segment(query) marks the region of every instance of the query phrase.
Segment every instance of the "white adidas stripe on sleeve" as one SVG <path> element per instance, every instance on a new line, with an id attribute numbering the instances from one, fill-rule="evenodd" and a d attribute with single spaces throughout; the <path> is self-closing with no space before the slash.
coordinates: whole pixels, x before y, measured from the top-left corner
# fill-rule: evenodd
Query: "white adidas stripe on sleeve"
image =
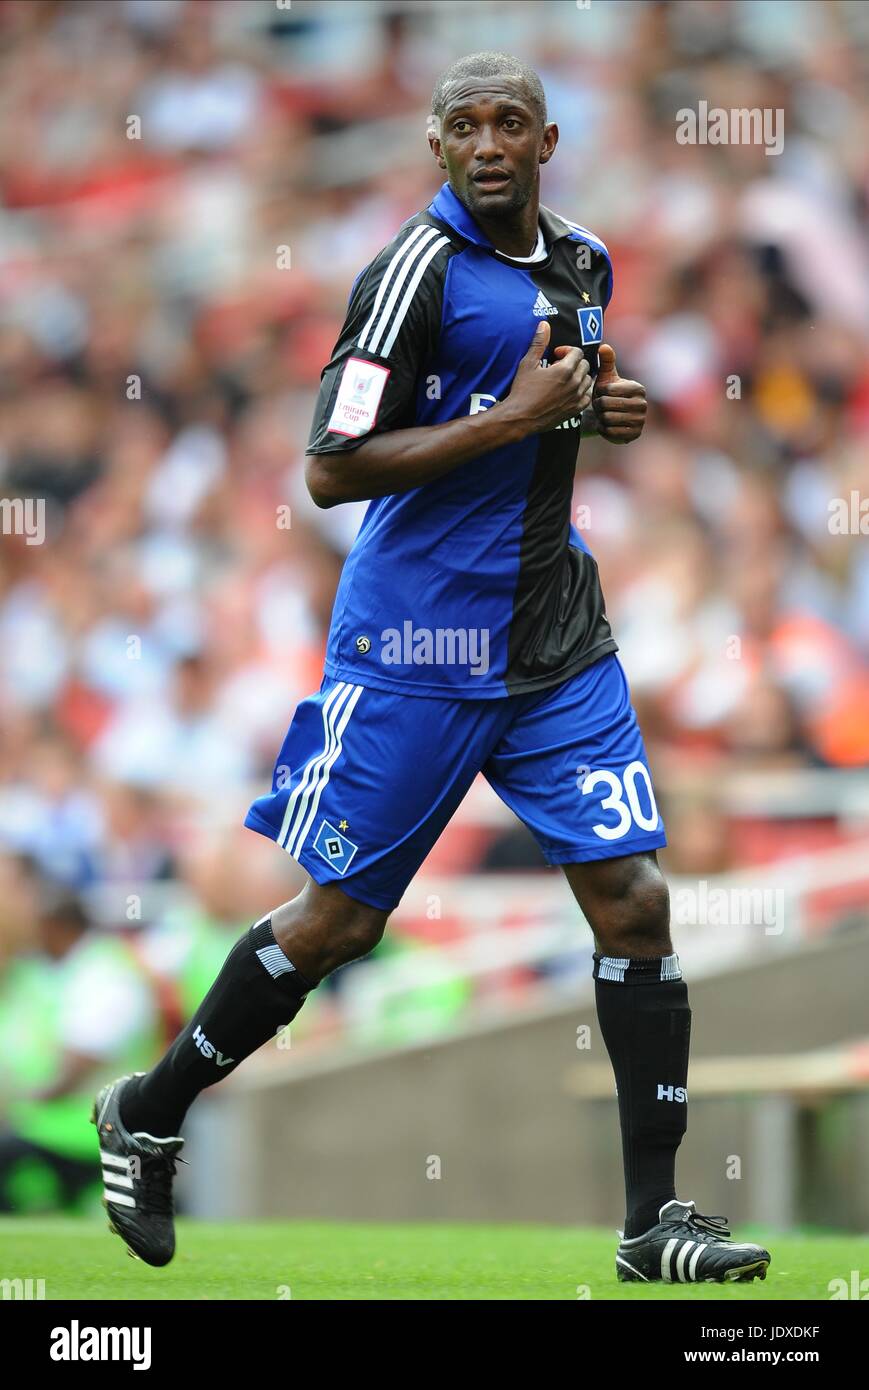
<path id="1" fill-rule="evenodd" d="M 392 327 L 383 348 L 382 355 L 388 357 L 403 323 L 419 283 L 427 267 L 443 246 L 448 245 L 448 238 L 442 237 L 431 245 L 422 258 L 417 268 L 393 321 Z"/>
<path id="2" fill-rule="evenodd" d="M 357 340 L 358 347 L 381 357 L 388 356 L 393 346 L 423 275 L 433 258 L 450 241 L 435 228 L 422 225 L 414 229 L 394 254 L 381 279 L 371 314 Z M 398 303 L 402 290 L 412 272 L 410 283 L 400 303 Z M 382 348 L 380 344 L 388 330 L 388 336 Z"/>

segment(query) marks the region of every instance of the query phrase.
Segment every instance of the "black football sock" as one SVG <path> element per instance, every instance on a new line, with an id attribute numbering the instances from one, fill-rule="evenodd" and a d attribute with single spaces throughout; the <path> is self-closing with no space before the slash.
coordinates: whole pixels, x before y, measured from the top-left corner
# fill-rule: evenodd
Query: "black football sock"
<path id="1" fill-rule="evenodd" d="M 594 954 L 594 970 L 596 1005 L 600 1028 L 615 1073 L 621 1125 L 627 1212 L 624 1237 L 640 1235 L 657 1223 L 660 1207 L 675 1196 L 675 1159 L 687 1122 L 687 1079 L 691 1015 L 677 954 L 655 958 L 615 958 Z"/>
<path id="2" fill-rule="evenodd" d="M 193 1017 L 152 1070 L 127 1085 L 121 1107 L 122 1120 L 129 1131 L 144 1131 L 156 1137 L 177 1135 L 189 1106 L 201 1091 L 230 1074 L 237 1066 L 296 1016 L 313 985 L 298 972 L 275 941 L 269 916 L 258 921 L 233 947 L 215 981 Z"/>

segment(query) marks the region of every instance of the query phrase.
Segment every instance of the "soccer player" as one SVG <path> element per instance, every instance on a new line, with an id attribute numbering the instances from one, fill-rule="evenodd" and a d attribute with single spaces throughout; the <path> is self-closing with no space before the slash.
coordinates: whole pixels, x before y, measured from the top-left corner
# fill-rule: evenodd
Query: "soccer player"
<path id="1" fill-rule="evenodd" d="M 608 622 L 594 558 L 569 517 L 580 432 L 590 428 L 617 445 L 639 437 L 647 414 L 644 387 L 619 377 L 614 352 L 602 339 L 613 276 L 607 247 L 591 232 L 540 205 L 540 168 L 554 156 L 558 139 L 539 78 L 526 64 L 504 54 L 480 53 L 455 63 L 435 87 L 429 143 L 447 181 L 427 209 L 410 218 L 356 279 L 334 355 L 324 371 L 305 463 L 309 492 L 321 508 L 364 498 L 371 501 L 338 585 L 321 689 L 300 703 L 278 757 L 271 791 L 250 807 L 245 824 L 275 840 L 311 877 L 300 895 L 257 922 L 235 947 L 197 1013 L 155 1068 L 101 1091 L 95 1104 L 111 1223 L 133 1251 L 154 1265 L 173 1256 L 171 1184 L 183 1116 L 200 1091 L 229 1073 L 298 1013 L 308 993 L 330 972 L 374 948 L 409 882 L 480 772 L 532 831 L 549 863 L 560 867 L 595 936 L 596 1011 L 618 1085 L 628 1215 L 615 1263 L 621 1280 L 697 1282 L 764 1277 L 771 1256 L 757 1245 L 732 1245 L 724 1218 L 705 1218 L 675 1195 L 675 1155 L 686 1127 L 690 1008 L 669 930 L 668 892 L 655 853 L 666 841 L 629 692 Z"/>

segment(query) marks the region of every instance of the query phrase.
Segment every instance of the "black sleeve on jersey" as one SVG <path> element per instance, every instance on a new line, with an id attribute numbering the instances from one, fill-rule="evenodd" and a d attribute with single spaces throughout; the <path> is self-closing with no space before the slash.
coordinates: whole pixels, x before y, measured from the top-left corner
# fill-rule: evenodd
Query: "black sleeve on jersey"
<path id="1" fill-rule="evenodd" d="M 612 297 L 613 289 L 613 272 L 611 260 L 608 255 L 604 256 L 598 252 L 599 258 L 605 263 L 605 271 L 604 286 L 602 292 L 602 307 L 604 310 L 608 307 Z"/>
<path id="2" fill-rule="evenodd" d="M 405 226 L 389 246 L 362 272 L 353 286 L 345 322 L 329 362 L 323 372 L 307 449 L 308 454 L 337 453 L 355 449 L 373 434 L 409 427 L 415 423 L 415 404 L 419 380 L 436 349 L 441 321 L 445 269 L 451 253 L 450 240 L 439 225 L 423 221 Z"/>

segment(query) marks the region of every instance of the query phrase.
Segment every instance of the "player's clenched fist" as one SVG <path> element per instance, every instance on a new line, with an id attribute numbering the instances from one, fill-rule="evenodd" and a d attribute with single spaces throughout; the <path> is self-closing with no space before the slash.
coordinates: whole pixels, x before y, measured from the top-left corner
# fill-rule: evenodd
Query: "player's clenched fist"
<path id="1" fill-rule="evenodd" d="M 521 422 L 526 433 L 538 432 L 557 427 L 566 419 L 579 416 L 592 402 L 593 382 L 587 362 L 578 348 L 565 346 L 555 349 L 553 363 L 545 370 L 540 370 L 540 363 L 550 337 L 550 325 L 543 320 L 538 326 L 526 353 L 520 362 L 506 403 L 511 414 Z"/>
<path id="2" fill-rule="evenodd" d="M 639 437 L 645 424 L 647 409 L 645 388 L 639 382 L 623 379 L 618 375 L 614 350 L 607 344 L 602 344 L 599 350 L 599 369 L 594 385 L 592 403 L 599 434 L 610 442 L 627 443 Z"/>

